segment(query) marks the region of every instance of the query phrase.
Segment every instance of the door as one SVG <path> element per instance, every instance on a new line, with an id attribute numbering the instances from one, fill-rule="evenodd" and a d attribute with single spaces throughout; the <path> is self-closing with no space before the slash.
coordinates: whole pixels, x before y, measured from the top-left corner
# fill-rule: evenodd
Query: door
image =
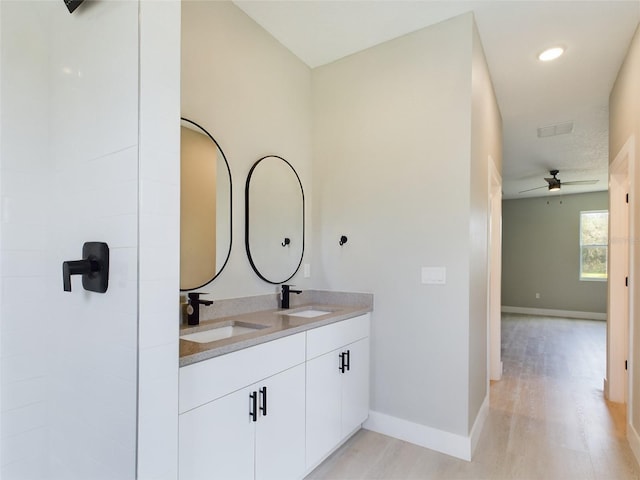
<path id="1" fill-rule="evenodd" d="M 342 375 L 340 371 L 340 354 L 343 350 L 334 350 L 306 362 L 306 384 L 307 388 L 306 405 L 306 468 L 309 469 L 316 466 L 325 455 L 341 440 L 341 403 Z"/>
<path id="2" fill-rule="evenodd" d="M 249 414 L 253 409 L 252 394 L 256 388 L 250 387 L 238 391 L 194 409 L 181 415 L 179 421 L 179 480 L 238 479 L 249 480 L 254 478 L 254 440 L 256 423 Z"/>
<path id="3" fill-rule="evenodd" d="M 369 339 L 365 338 L 346 346 L 342 350 L 348 352 L 348 369 L 342 376 L 342 419 L 341 436 L 342 438 L 354 431 L 357 428 L 367 419 L 369 412 Z"/>
<path id="4" fill-rule="evenodd" d="M 628 283 L 630 259 L 630 205 L 627 201 L 627 196 L 630 192 L 629 171 L 630 149 L 625 145 L 610 167 L 609 215 L 608 290 L 607 354 L 606 395 L 609 400 L 620 403 L 626 403 L 628 396 L 628 373 L 626 369 L 626 363 L 629 359 L 629 331 L 630 299 Z"/>
<path id="5" fill-rule="evenodd" d="M 305 470 L 305 365 L 301 364 L 267 379 L 253 387 L 259 394 L 259 415 L 256 427 L 255 454 L 255 479 L 260 480 L 276 480 L 301 478 Z"/>
<path id="6" fill-rule="evenodd" d="M 488 277 L 488 333 L 487 337 L 488 347 L 488 369 L 489 375 L 487 380 L 501 380 L 503 365 L 501 358 L 501 296 L 502 244 L 502 179 L 495 165 L 493 158 L 489 155 L 489 225 L 488 232 L 489 236 Z"/>

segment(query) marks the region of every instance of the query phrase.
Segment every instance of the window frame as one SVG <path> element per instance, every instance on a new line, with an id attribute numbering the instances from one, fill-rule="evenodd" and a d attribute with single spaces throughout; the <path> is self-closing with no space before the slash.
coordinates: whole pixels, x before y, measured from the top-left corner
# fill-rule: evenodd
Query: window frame
<path id="1" fill-rule="evenodd" d="M 579 212 L 579 281 L 596 282 L 608 282 L 609 244 L 609 213 L 608 209 L 601 209 L 599 210 L 588 210 Z M 588 214 L 593 214 L 596 213 L 607 213 L 607 242 L 604 244 L 595 243 L 583 244 L 582 236 L 583 215 Z M 604 247 L 606 252 L 605 271 L 605 277 L 587 277 L 583 276 L 583 247 Z"/>

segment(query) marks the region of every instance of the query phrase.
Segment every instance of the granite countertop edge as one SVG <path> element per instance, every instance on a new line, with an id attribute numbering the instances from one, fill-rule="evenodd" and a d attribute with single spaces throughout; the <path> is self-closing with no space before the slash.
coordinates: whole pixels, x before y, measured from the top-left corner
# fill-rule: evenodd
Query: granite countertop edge
<path id="1" fill-rule="evenodd" d="M 298 319 L 299 325 L 283 327 L 271 326 L 266 326 L 264 330 L 249 334 L 249 338 L 243 335 L 212 342 L 199 344 L 185 340 L 179 339 L 180 349 L 179 367 L 183 367 L 216 357 L 237 351 L 288 336 L 352 318 L 371 312 L 373 308 L 366 306 L 324 305 L 315 303 L 312 305 L 302 306 L 286 310 L 278 309 L 220 318 L 202 323 L 196 327 L 181 326 L 180 335 L 209 329 L 220 323 L 233 322 L 257 323 L 262 324 L 275 321 L 297 311 L 302 311 L 310 308 L 331 310 L 325 315 L 307 319 Z M 192 350 L 200 350 L 189 354 L 189 346 L 193 347 Z"/>

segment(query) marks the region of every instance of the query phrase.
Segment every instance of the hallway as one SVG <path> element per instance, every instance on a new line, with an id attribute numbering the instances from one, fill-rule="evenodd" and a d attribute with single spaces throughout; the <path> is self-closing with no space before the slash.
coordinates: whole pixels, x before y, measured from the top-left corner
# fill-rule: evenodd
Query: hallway
<path id="1" fill-rule="evenodd" d="M 605 368 L 605 352 L 606 324 L 602 322 L 503 314 L 502 322 L 503 380 L 491 384 L 490 411 L 472 462 L 467 462 L 369 431 L 361 430 L 332 456 L 309 475 L 308 479 L 526 479 L 532 480 L 565 479 L 640 479 L 640 470 L 625 439 L 625 410 L 623 405 L 607 403 L 603 397 L 602 387 Z"/>

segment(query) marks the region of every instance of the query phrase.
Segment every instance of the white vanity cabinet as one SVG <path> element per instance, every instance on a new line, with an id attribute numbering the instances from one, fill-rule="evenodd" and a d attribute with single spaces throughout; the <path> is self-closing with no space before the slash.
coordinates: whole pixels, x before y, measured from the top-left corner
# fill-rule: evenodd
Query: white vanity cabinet
<path id="1" fill-rule="evenodd" d="M 293 479 L 302 477 L 305 470 L 305 334 L 301 333 L 180 368 L 179 469 L 179 480 L 212 479 Z"/>
<path id="2" fill-rule="evenodd" d="M 267 416 L 259 411 L 260 416 L 256 424 L 255 465 L 255 478 L 259 480 L 268 479 L 279 480 L 300 478 L 305 470 L 304 456 L 305 452 L 305 390 L 304 386 L 305 378 L 305 370 L 304 365 L 299 365 L 266 380 L 260 384 L 268 387 L 268 393 Z"/>
<path id="3" fill-rule="evenodd" d="M 217 479 L 294 480 L 300 479 L 326 457 L 366 420 L 369 410 L 369 341 L 370 315 L 366 314 L 180 367 L 179 428 L 179 480 Z"/>
<path id="4" fill-rule="evenodd" d="M 249 421 L 248 412 L 249 405 L 248 396 L 251 389 L 247 388 L 228 395 L 180 415 L 179 422 L 179 479 L 186 480 L 224 478 L 250 479 L 254 477 L 254 452 L 255 424 Z"/>
<path id="5" fill-rule="evenodd" d="M 369 410 L 369 342 L 370 314 L 360 316 L 307 331 L 306 396 L 306 468 L 308 472 L 318 464 L 367 419 Z"/>

